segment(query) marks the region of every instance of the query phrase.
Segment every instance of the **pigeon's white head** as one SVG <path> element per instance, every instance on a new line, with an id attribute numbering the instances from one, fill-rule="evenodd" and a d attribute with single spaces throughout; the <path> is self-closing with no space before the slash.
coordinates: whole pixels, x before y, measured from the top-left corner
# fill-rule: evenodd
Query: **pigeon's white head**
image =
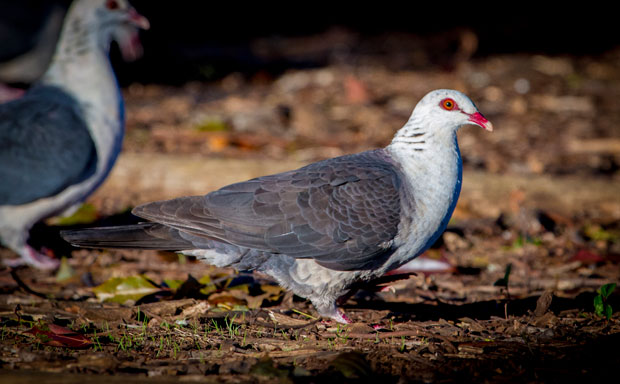
<path id="1" fill-rule="evenodd" d="M 441 89 L 430 92 L 422 98 L 416 106 L 410 118 L 403 128 L 398 131 L 394 137 L 391 146 L 401 148 L 407 151 L 413 150 L 418 151 L 428 148 L 437 148 L 443 146 L 449 146 L 455 143 L 456 137 L 456 132 L 461 126 L 470 124 L 479 126 L 489 131 L 493 131 L 493 126 L 478 110 L 472 101 L 464 94 L 455 90 Z"/>
<path id="2" fill-rule="evenodd" d="M 88 44 L 86 40 L 88 36 L 95 39 L 98 46 L 107 51 L 112 40 L 116 40 L 125 60 L 134 60 L 142 54 L 142 49 L 138 37 L 138 29 L 149 29 L 149 21 L 141 15 L 125 0 L 76 0 L 71 6 L 66 19 L 63 33 L 76 37 L 72 41 L 74 46 L 84 45 Z M 75 47 L 75 53 L 79 54 L 80 50 Z M 82 40 L 78 36 L 83 36 Z"/>
<path id="3" fill-rule="evenodd" d="M 413 111 L 410 121 L 413 120 L 432 129 L 438 129 L 452 131 L 456 130 L 464 125 L 470 124 L 479 126 L 489 131 L 493 131 L 493 126 L 479 111 L 471 99 L 461 92 L 454 90 L 445 89 L 435 90 L 430 92 L 421 99 Z"/>
<path id="4" fill-rule="evenodd" d="M 410 121 L 412 120 L 419 124 L 425 125 L 432 129 L 440 129 L 446 131 L 454 131 L 464 125 L 471 124 L 479 126 L 489 131 L 493 131 L 493 124 L 482 115 L 472 100 L 461 92 L 450 89 L 439 89 L 428 93 L 420 101 L 413 111 Z"/>

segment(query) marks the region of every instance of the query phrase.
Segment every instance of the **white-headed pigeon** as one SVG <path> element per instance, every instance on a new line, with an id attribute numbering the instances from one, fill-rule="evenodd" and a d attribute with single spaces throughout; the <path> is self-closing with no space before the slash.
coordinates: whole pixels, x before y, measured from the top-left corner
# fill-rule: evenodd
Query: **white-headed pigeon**
<path id="1" fill-rule="evenodd" d="M 124 130 L 124 115 L 123 100 L 108 58 L 109 45 L 115 39 L 128 57 L 137 54 L 137 28 L 148 28 L 148 21 L 124 0 L 77 0 L 69 8 L 53 60 L 41 80 L 19 99 L 0 105 L 0 241 L 19 254 L 23 262 L 42 268 L 55 266 L 58 262 L 39 253 L 27 244 L 30 227 L 40 220 L 66 211 L 82 201 L 98 187 L 109 173 L 121 148 Z"/>
<path id="2" fill-rule="evenodd" d="M 417 105 L 405 126 L 397 132 L 390 145 L 385 148 L 324 160 L 292 171 L 266 176 L 227 186 L 203 196 L 194 196 L 150 203 L 136 207 L 133 213 L 150 221 L 135 225 L 67 231 L 61 235 L 73 245 L 101 248 L 129 248 L 175 250 L 217 266 L 231 266 L 241 270 L 256 270 L 271 276 L 282 286 L 311 301 L 321 315 L 343 323 L 349 320 L 336 306 L 337 299 L 346 295 L 354 284 L 372 280 L 400 267 L 429 248 L 445 229 L 457 202 L 461 186 L 462 168 L 456 133 L 461 125 L 474 124 L 492 131 L 492 126 L 465 94 L 452 90 L 436 90 L 427 94 Z"/>

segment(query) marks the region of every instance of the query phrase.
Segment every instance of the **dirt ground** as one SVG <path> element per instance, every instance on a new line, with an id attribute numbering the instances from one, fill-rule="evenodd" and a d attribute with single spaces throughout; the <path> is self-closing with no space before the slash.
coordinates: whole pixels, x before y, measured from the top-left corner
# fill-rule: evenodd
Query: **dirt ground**
<path id="1" fill-rule="evenodd" d="M 89 207 L 74 221 L 53 220 L 33 230 L 33 242 L 51 248 L 56 257 L 66 256 L 59 271 L 47 272 L 25 268 L 0 270 L 0 381 L 16 383 L 49 382 L 145 382 L 210 381 L 217 382 L 311 382 L 376 377 L 389 382 L 513 382 L 563 382 L 613 378 L 620 359 L 620 288 L 607 297 L 603 285 L 620 282 L 620 113 L 620 49 L 595 57 L 508 55 L 479 58 L 457 57 L 452 69 L 408 69 L 392 56 L 361 56 L 353 60 L 335 60 L 326 67 L 249 75 L 233 74 L 215 82 L 189 83 L 182 87 L 134 84 L 124 89 L 127 112 L 127 133 L 122 156 L 108 181 L 89 200 Z M 283 291 L 262 276 L 212 267 L 175 254 L 140 251 L 71 250 L 58 239 L 60 225 L 102 225 L 130 221 L 127 209 L 141 202 L 187 194 L 201 194 L 232 182 L 300 166 L 311 161 L 386 145 L 422 95 L 434 88 L 456 88 L 467 93 L 496 128 L 492 134 L 469 126 L 460 130 L 459 140 L 464 162 L 464 189 L 448 230 L 425 257 L 437 263 L 437 269 L 394 282 L 389 289 L 365 286 L 342 306 L 354 323 L 345 326 L 318 319 L 310 303 Z M 0 258 L 16 257 L 10 251 L 0 248 Z"/>

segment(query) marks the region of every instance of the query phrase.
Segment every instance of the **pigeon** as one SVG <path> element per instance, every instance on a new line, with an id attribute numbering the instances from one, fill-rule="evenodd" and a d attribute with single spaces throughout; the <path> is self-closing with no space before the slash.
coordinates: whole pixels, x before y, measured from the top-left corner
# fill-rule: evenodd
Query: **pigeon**
<path id="1" fill-rule="evenodd" d="M 241 270 L 254 270 L 270 276 L 282 286 L 299 296 L 309 299 L 321 316 L 343 323 L 351 321 L 337 306 L 338 299 L 346 296 L 354 286 L 377 279 L 402 266 L 421 254 L 433 244 L 445 229 L 456 205 L 461 188 L 462 164 L 456 133 L 462 125 L 474 124 L 490 131 L 494 128 L 465 94 L 454 90 L 434 90 L 420 100 L 406 124 L 399 130 L 387 147 L 320 161 L 295 170 L 261 177 L 230 185 L 202 196 L 183 197 L 140 205 L 133 209 L 133 214 L 149 221 L 125 226 L 90 228 L 61 232 L 64 239 L 76 246 L 96 248 L 129 248 L 179 251 L 219 267 L 229 266 Z"/>
<path id="2" fill-rule="evenodd" d="M 139 53 L 136 47 L 138 28 L 149 29 L 148 20 L 140 15 L 124 0 L 77 0 L 69 8 L 53 60 L 42 78 L 23 97 L 0 105 L 0 219 L 0 241 L 22 257 L 17 260 L 3 260 L 7 264 L 28 264 L 41 268 L 55 268 L 59 261 L 48 257 L 28 245 L 29 229 L 37 222 L 50 216 L 71 212 L 101 184 L 110 171 L 120 151 L 124 132 L 124 113 L 123 100 L 108 55 L 111 40 L 117 40 L 120 48 L 130 56 Z"/>

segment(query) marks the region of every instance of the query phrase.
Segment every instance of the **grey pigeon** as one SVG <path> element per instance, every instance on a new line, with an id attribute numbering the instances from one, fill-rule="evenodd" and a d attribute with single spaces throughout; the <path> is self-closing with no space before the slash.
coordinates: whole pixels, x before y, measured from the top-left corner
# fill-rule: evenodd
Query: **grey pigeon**
<path id="1" fill-rule="evenodd" d="M 21 262 L 42 268 L 53 268 L 58 262 L 42 255 L 27 244 L 30 227 L 42 219 L 65 212 L 82 201 L 101 184 L 111 169 L 121 148 L 124 130 L 124 117 L 123 100 L 108 58 L 109 45 L 115 39 L 121 48 L 135 54 L 137 28 L 148 28 L 148 21 L 124 0 L 76 0 L 69 9 L 54 57 L 42 79 L 21 98 L 0 105 L 0 241 L 21 256 Z"/>
<path id="2" fill-rule="evenodd" d="M 337 299 L 346 295 L 354 284 L 374 280 L 405 264 L 429 248 L 445 229 L 457 202 L 461 186 L 462 168 L 456 133 L 461 125 L 474 124 L 492 131 L 492 126 L 465 94 L 452 90 L 436 90 L 429 93 L 419 102 L 405 126 L 397 132 L 390 145 L 385 148 L 324 160 L 292 171 L 266 176 L 227 186 L 203 196 L 184 197 L 142 205 L 135 208 L 133 213 L 150 221 L 134 225 L 68 231 L 61 234 L 73 245 L 101 248 L 129 248 L 175 250 L 220 267 L 229 266 L 242 270 L 256 270 L 271 276 L 282 286 L 311 301 L 321 316 L 348 323 L 347 317 L 336 306 Z"/>

